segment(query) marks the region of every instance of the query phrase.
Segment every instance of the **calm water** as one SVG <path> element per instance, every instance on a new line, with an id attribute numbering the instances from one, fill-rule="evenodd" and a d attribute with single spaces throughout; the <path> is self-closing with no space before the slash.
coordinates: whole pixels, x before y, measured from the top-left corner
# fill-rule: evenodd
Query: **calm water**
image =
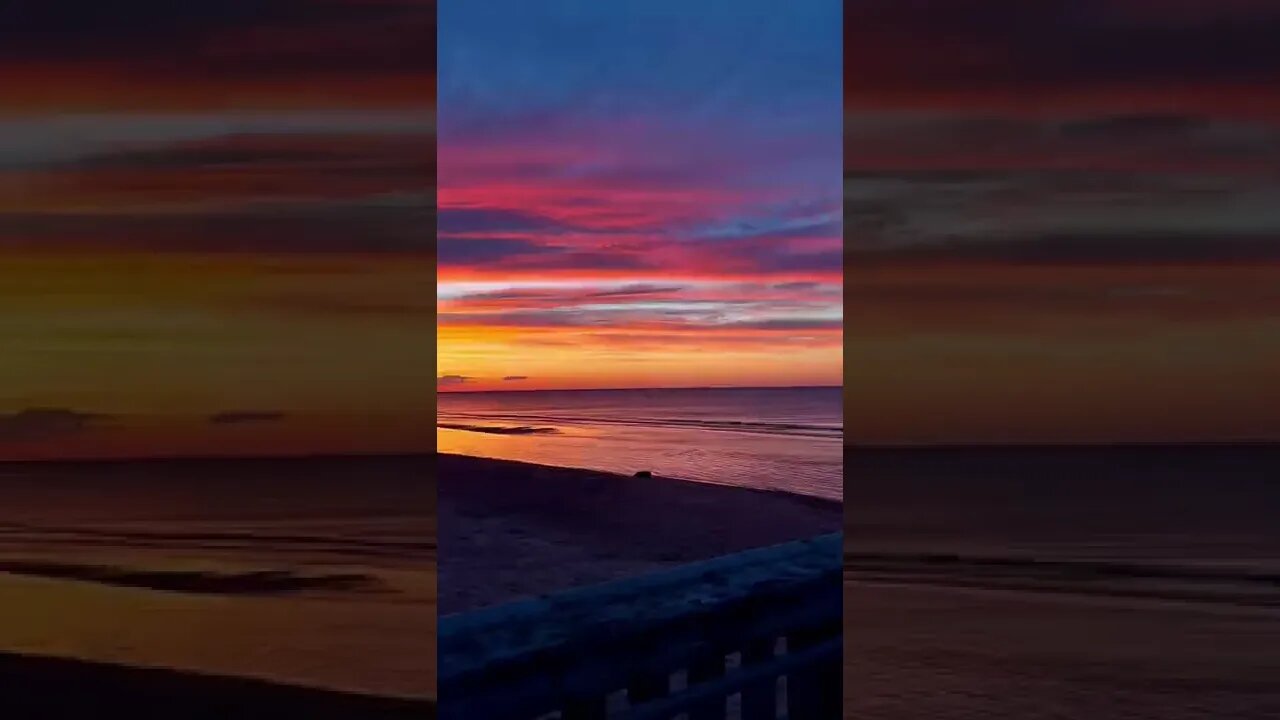
<path id="1" fill-rule="evenodd" d="M 861 550 L 894 554 L 951 553 L 963 556 L 1037 558 L 1043 560 L 1209 567 L 1280 575 L 1280 460 L 1280 447 L 1172 447 L 1136 448 L 1046 448 L 890 450 L 849 450 L 847 460 L 846 535 Z"/>
<path id="2" fill-rule="evenodd" d="M 440 452 L 463 454 L 624 473 L 648 470 L 656 474 L 694 481 L 762 488 L 836 499 L 842 496 L 842 391 L 838 388 L 780 388 L 776 389 L 712 389 L 466 393 L 441 394 L 438 399 L 437 440 Z"/>

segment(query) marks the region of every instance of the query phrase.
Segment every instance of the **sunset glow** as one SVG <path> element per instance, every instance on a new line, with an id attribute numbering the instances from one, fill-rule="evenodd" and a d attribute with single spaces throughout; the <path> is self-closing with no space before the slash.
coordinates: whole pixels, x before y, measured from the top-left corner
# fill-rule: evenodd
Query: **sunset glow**
<path id="1" fill-rule="evenodd" d="M 458 3 L 440 8 L 438 387 L 444 391 L 504 389 L 742 385 L 838 385 L 841 380 L 841 283 L 839 5 L 833 2 L 806 3 L 780 15 L 770 2 L 709 2 L 695 14 L 666 2 L 583 3 L 573 11 L 543 12 L 535 2 Z M 739 47 L 743 37 L 755 38 L 756 52 Z"/>
<path id="2" fill-rule="evenodd" d="M 426 450 L 426 420 L 434 411 L 426 376 L 433 346 L 424 335 L 435 312 L 426 290 L 433 282 L 434 2 L 430 0 L 288 0 L 175 3 L 59 1 L 5 4 L 0 16 L 0 303 L 0 459 Z"/>
<path id="3" fill-rule="evenodd" d="M 1056 1 L 984 0 L 947 3 L 860 0 L 846 4 L 845 235 L 848 246 L 846 380 L 850 440 L 861 443 L 1143 442 L 1280 440 L 1280 185 L 1275 162 L 1280 150 L 1280 104 L 1274 91 L 1280 68 L 1274 37 L 1280 21 L 1276 4 L 1246 0 L 1161 3 L 1144 0 Z"/>

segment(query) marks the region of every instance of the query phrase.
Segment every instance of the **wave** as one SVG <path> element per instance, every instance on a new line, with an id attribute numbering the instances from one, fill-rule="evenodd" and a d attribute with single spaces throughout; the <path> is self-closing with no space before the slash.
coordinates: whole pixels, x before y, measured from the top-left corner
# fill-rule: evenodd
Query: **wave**
<path id="1" fill-rule="evenodd" d="M 27 546 L 47 547 L 54 546 L 137 549 L 240 551 L 268 551 L 274 554 L 303 553 L 309 554 L 320 553 L 357 558 L 378 557 L 392 559 L 433 555 L 436 549 L 435 540 L 379 540 L 331 535 L 306 535 L 232 531 L 125 530 L 88 527 L 40 526 L 4 522 L 0 527 L 0 548 Z"/>
<path id="2" fill-rule="evenodd" d="M 865 553 L 846 551 L 844 556 L 845 574 L 854 581 L 933 585 L 938 586 L 1173 600 L 1197 602 L 1222 602 L 1280 609 L 1280 573 L 1275 571 L 1187 564 L 1038 558 L 1021 556 L 967 556 L 943 553 Z"/>
<path id="3" fill-rule="evenodd" d="M 436 427 L 440 428 L 499 435 L 522 435 L 555 434 L 560 433 L 556 428 L 548 427 L 513 426 L 476 425 L 452 423 L 438 423 Z"/>
<path id="4" fill-rule="evenodd" d="M 372 591 L 381 589 L 381 584 L 372 576 L 354 573 L 310 575 L 276 569 L 226 573 L 201 570 L 161 570 L 133 569 L 110 565 L 95 565 L 24 560 L 0 561 L 0 572 L 11 574 L 189 594 L 236 595 L 282 595 L 316 591 Z"/>
<path id="5" fill-rule="evenodd" d="M 689 429 L 836 439 L 843 439 L 843 424 L 830 424 L 791 422 L 776 422 L 718 419 L 700 419 L 657 417 L 625 418 L 577 414 L 517 413 L 440 413 L 439 417 L 470 422 L 545 423 L 552 425 L 607 425 L 673 429 Z M 485 426 L 437 422 L 438 427 L 476 431 Z M 510 429 L 542 432 L 555 432 L 555 428 L 519 426 Z M 505 432 L 504 434 L 531 434 L 527 432 L 522 433 Z"/>

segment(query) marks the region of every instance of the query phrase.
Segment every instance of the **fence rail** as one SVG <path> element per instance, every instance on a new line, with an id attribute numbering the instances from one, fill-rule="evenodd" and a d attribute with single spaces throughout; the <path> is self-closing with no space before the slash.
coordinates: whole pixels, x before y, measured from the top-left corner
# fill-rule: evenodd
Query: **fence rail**
<path id="1" fill-rule="evenodd" d="M 834 534 L 726 556 L 657 573 L 441 618 L 438 637 L 439 716 L 446 719 L 535 720 L 539 718 L 661 720 L 683 716 L 693 720 L 777 720 L 822 720 L 841 717 L 841 536 Z"/>

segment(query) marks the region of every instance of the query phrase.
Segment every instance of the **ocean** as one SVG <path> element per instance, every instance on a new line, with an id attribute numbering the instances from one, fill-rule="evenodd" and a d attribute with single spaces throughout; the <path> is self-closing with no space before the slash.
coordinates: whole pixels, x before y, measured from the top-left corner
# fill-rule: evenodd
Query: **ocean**
<path id="1" fill-rule="evenodd" d="M 1280 717 L 1280 490 L 1280 446 L 1153 446 L 893 449 L 849 449 L 846 459 L 846 717 L 864 720 L 907 720 L 917 718 L 1095 718 L 1099 720 L 1194 720 Z"/>
<path id="2" fill-rule="evenodd" d="M 641 471 L 684 480 L 774 490 L 836 500 L 842 496 L 843 409 L 841 388 L 743 388 L 445 393 L 438 395 L 437 442 L 441 452 L 631 474 Z"/>
<path id="3" fill-rule="evenodd" d="M 412 456 L 22 463 L 0 464 L 0 651 L 258 679 L 303 686 L 405 698 L 435 696 L 436 500 L 433 458 Z"/>

